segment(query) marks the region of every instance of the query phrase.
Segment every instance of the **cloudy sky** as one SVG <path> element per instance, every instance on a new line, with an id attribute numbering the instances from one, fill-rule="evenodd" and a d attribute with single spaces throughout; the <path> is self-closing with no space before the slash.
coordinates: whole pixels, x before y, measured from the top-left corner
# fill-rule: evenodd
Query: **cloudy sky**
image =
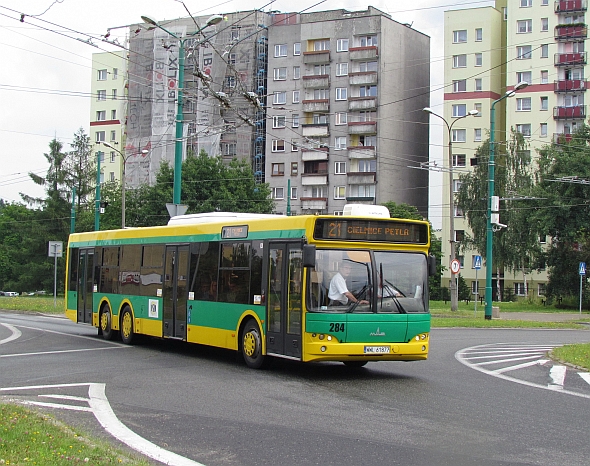
<path id="1" fill-rule="evenodd" d="M 89 132 L 90 108 L 91 54 L 117 49 L 96 39 L 91 42 L 96 46 L 83 42 L 90 36 L 100 38 L 111 28 L 110 40 L 116 38 L 124 44 L 126 25 L 140 22 L 140 15 L 147 15 L 160 20 L 168 20 L 186 16 L 185 6 L 177 0 L 0 0 L 0 55 L 3 59 L 3 65 L 0 69 L 0 198 L 10 202 L 21 200 L 19 193 L 42 197 L 45 190 L 31 182 L 27 172 L 45 175 L 48 165 L 43 154 L 48 152 L 49 142 L 55 137 L 64 144 L 64 149 L 68 150 L 74 134 L 80 127 Z M 251 3 L 243 0 L 213 1 L 210 7 L 202 10 L 203 2 L 186 0 L 184 4 L 193 15 L 202 15 L 256 9 L 290 12 L 306 10 L 313 11 L 338 9 L 357 10 L 366 9 L 369 4 L 388 13 L 398 22 L 411 24 L 413 28 L 431 37 L 431 108 L 442 113 L 443 57 L 442 42 L 444 11 L 494 4 L 489 1 L 415 0 L 411 2 L 377 0 L 369 2 L 325 0 L 299 0 Z M 436 227 L 440 225 L 441 185 L 441 174 L 431 173 L 431 220 Z M 431 125 L 431 159 L 442 160 L 442 122 L 432 120 Z"/>

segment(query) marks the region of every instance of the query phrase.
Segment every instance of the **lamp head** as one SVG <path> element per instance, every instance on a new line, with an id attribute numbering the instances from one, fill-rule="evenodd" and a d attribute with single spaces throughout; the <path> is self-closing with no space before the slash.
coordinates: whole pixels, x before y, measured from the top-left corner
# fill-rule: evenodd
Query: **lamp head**
<path id="1" fill-rule="evenodd" d="M 423 112 L 431 114 L 432 113 L 433 113 L 432 109 L 430 107 L 426 107 L 422 109 Z"/>
<path id="2" fill-rule="evenodd" d="M 514 90 L 517 91 L 521 90 L 527 87 L 528 86 L 528 82 L 524 81 L 521 81 L 515 86 Z"/>
<path id="3" fill-rule="evenodd" d="M 141 15 L 141 20 L 142 18 L 143 22 L 149 24 L 153 26 L 158 26 L 158 24 L 155 19 L 154 19 L 150 17 L 151 16 Z"/>
<path id="4" fill-rule="evenodd" d="M 479 111 L 475 109 L 468 111 L 468 115 L 475 116 L 479 114 Z"/>
<path id="5" fill-rule="evenodd" d="M 209 26 L 218 24 L 223 20 L 223 16 L 216 14 L 217 15 L 212 15 L 207 21 L 206 25 Z"/>

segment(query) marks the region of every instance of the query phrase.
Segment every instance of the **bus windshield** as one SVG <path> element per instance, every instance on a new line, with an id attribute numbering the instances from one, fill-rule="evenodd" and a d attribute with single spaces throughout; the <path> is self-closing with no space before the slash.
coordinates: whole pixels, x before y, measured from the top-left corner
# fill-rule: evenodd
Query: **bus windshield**
<path id="1" fill-rule="evenodd" d="M 308 310 L 312 312 L 357 313 L 419 313 L 428 312 L 428 280 L 426 255 L 418 253 L 359 250 L 325 250 L 317 249 L 316 254 L 316 267 L 309 270 L 307 301 Z"/>

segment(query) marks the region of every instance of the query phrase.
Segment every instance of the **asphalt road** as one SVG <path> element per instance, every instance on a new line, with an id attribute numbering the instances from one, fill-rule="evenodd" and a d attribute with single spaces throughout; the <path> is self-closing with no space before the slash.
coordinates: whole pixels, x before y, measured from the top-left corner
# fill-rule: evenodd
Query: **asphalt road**
<path id="1" fill-rule="evenodd" d="M 168 464 L 241 465 L 251 464 L 314 465 L 588 465 L 590 456 L 589 428 L 590 402 L 590 383 L 581 372 L 546 359 L 546 348 L 573 342 L 590 342 L 590 331 L 567 330 L 433 329 L 429 361 L 411 363 L 370 363 L 363 369 L 352 370 L 341 364 L 302 364 L 280 360 L 268 371 L 254 371 L 237 362 L 234 353 L 174 342 L 147 340 L 140 345 L 129 347 L 99 339 L 94 329 L 61 319 L 0 312 L 0 399 L 17 399 L 46 405 L 55 415 L 107 439 L 117 435 L 113 417 L 134 436 L 128 443 L 138 445 L 141 439 L 161 450 L 179 455 Z"/>

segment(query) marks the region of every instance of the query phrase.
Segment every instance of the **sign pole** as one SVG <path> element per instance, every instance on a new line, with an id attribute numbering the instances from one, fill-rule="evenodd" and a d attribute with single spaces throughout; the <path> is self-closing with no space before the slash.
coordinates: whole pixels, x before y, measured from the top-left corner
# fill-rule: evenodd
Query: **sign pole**
<path id="1" fill-rule="evenodd" d="M 585 262 L 580 262 L 579 265 L 580 284 L 579 299 L 579 312 L 581 315 L 582 309 L 582 294 L 583 280 L 583 276 L 585 276 L 586 272 L 586 266 Z"/>

